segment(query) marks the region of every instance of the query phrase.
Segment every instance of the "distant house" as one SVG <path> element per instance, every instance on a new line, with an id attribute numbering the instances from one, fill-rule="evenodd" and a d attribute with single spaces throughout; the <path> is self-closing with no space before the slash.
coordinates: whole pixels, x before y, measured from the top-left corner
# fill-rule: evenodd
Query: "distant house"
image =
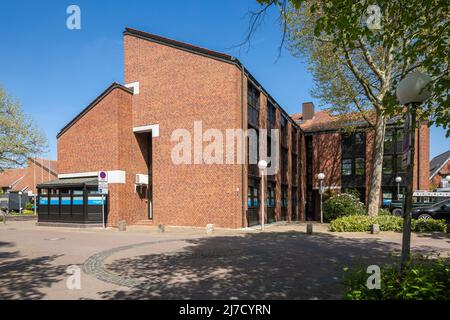
<path id="1" fill-rule="evenodd" d="M 5 170 L 4 172 L 0 173 L 0 187 L 3 193 L 15 193 L 22 192 L 31 195 L 36 193 L 36 184 L 49 181 L 56 179 L 58 174 L 57 167 L 57 161 L 38 158 L 29 158 L 27 167 L 23 168 L 17 168 Z"/>
<path id="2" fill-rule="evenodd" d="M 448 189 L 450 192 L 450 182 L 446 181 L 446 177 L 450 175 L 450 149 L 432 159 L 430 163 L 430 180 L 433 185 L 441 189 Z"/>

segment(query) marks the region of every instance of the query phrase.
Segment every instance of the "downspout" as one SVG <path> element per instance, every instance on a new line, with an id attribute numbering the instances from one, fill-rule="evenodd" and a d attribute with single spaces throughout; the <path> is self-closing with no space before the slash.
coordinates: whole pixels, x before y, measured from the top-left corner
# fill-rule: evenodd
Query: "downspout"
<path id="1" fill-rule="evenodd" d="M 418 144 L 417 151 L 417 190 L 420 190 L 420 164 L 421 166 L 420 159 L 420 134 L 421 124 L 419 124 L 417 132 L 417 140 Z"/>
<path id="2" fill-rule="evenodd" d="M 246 160 L 245 147 L 246 143 L 245 134 L 244 111 L 244 90 L 245 72 L 245 68 L 243 64 L 241 64 L 241 72 L 242 70 L 241 77 L 241 124 L 243 132 L 242 143 L 242 179 L 241 183 L 242 197 L 242 228 L 246 227 L 245 226 L 245 203 L 246 205 L 245 196 L 246 196 L 244 192 L 245 180 L 244 181 L 245 177 L 244 178 L 245 172 L 245 164 Z"/>

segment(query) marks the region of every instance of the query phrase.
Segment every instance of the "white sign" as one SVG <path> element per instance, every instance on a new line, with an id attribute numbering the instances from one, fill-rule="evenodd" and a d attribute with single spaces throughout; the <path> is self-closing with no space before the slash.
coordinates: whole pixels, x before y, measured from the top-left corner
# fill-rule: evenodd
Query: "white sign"
<path id="1" fill-rule="evenodd" d="M 108 194 L 108 173 L 105 171 L 100 171 L 98 174 L 98 189 L 101 194 Z"/>

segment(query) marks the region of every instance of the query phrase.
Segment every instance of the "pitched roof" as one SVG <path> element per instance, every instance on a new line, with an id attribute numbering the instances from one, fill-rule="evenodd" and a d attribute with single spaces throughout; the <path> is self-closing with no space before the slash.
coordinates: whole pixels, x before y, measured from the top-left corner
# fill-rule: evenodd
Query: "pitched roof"
<path id="1" fill-rule="evenodd" d="M 93 108 L 101 101 L 111 92 L 115 89 L 121 89 L 128 93 L 133 94 L 132 90 L 118 83 L 114 82 L 92 102 L 84 109 L 74 118 L 65 126 L 63 127 L 57 135 L 57 139 L 58 138 L 63 134 L 71 127 L 80 119 Z"/>
<path id="2" fill-rule="evenodd" d="M 447 151 L 433 158 L 430 163 L 430 179 L 432 179 L 440 170 L 446 163 L 450 161 L 450 150 Z"/>
<path id="3" fill-rule="evenodd" d="M 35 173 L 33 168 L 33 164 L 41 168 L 46 171 L 45 176 L 46 179 L 49 175 L 46 173 L 50 172 L 51 175 L 55 176 L 58 174 L 57 167 L 57 161 L 53 160 L 49 160 L 41 158 L 30 158 L 27 167 L 23 168 L 16 168 L 8 169 L 1 173 L 0 174 L 0 188 L 10 189 L 8 190 L 14 192 L 29 190 L 33 190 L 35 181 Z M 42 180 L 42 174 L 37 174 Z"/>
<path id="4" fill-rule="evenodd" d="M 303 115 L 299 113 L 292 114 L 291 117 L 300 127 L 306 133 L 330 131 L 336 131 L 343 128 L 350 126 L 363 128 L 368 126 L 367 122 L 359 112 L 353 112 L 346 114 L 338 115 L 334 115 L 328 110 L 320 110 L 316 111 L 313 118 L 308 120 L 303 120 Z M 387 125 L 396 125 L 399 119 L 399 115 L 391 118 L 387 121 Z M 372 114 L 368 114 L 369 120 L 371 120 L 375 116 Z"/>

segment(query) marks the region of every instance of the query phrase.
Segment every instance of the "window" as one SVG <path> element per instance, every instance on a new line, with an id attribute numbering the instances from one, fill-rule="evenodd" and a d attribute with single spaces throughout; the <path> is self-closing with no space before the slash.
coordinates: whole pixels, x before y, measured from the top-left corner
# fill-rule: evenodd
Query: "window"
<path id="1" fill-rule="evenodd" d="M 248 189 L 248 208 L 256 208 L 259 206 L 258 193 L 258 188 L 256 187 L 249 186 Z"/>
<path id="2" fill-rule="evenodd" d="M 275 128 L 276 120 L 276 110 L 272 103 L 268 102 L 267 119 L 267 127 L 268 129 Z"/>
<path id="3" fill-rule="evenodd" d="M 384 156 L 383 161 L 383 174 L 384 174 L 388 175 L 393 173 L 393 157 L 391 156 Z"/>
<path id="4" fill-rule="evenodd" d="M 342 142 L 344 147 L 351 147 L 352 145 L 352 143 L 351 134 L 347 133 L 344 133 L 342 136 Z"/>
<path id="5" fill-rule="evenodd" d="M 396 169 L 397 173 L 404 173 L 406 172 L 405 168 L 402 168 L 402 157 L 401 155 L 397 155 L 396 160 Z"/>
<path id="6" fill-rule="evenodd" d="M 286 206 L 287 208 L 287 191 L 285 187 L 283 187 L 281 193 L 281 207 L 285 208 Z"/>
<path id="7" fill-rule="evenodd" d="M 356 133 L 355 132 L 354 138 L 355 136 L 355 144 L 360 146 L 363 145 L 364 145 L 364 133 L 360 132 Z"/>
<path id="8" fill-rule="evenodd" d="M 254 126 L 258 126 L 259 124 L 259 90 L 249 83 L 248 86 L 248 122 Z"/>
<path id="9" fill-rule="evenodd" d="M 276 202 L 275 199 L 275 191 L 273 187 L 269 187 L 267 193 L 267 207 L 275 207 Z"/>
<path id="10" fill-rule="evenodd" d="M 352 159 L 343 159 L 342 164 L 342 175 L 344 176 L 348 176 L 352 175 Z"/>
<path id="11" fill-rule="evenodd" d="M 393 147 L 394 135 L 392 131 L 386 131 L 384 141 L 384 147 L 385 151 L 389 151 Z"/>
<path id="12" fill-rule="evenodd" d="M 356 158 L 355 161 L 355 174 L 358 176 L 363 176 L 365 172 L 365 159 L 363 158 Z"/>

